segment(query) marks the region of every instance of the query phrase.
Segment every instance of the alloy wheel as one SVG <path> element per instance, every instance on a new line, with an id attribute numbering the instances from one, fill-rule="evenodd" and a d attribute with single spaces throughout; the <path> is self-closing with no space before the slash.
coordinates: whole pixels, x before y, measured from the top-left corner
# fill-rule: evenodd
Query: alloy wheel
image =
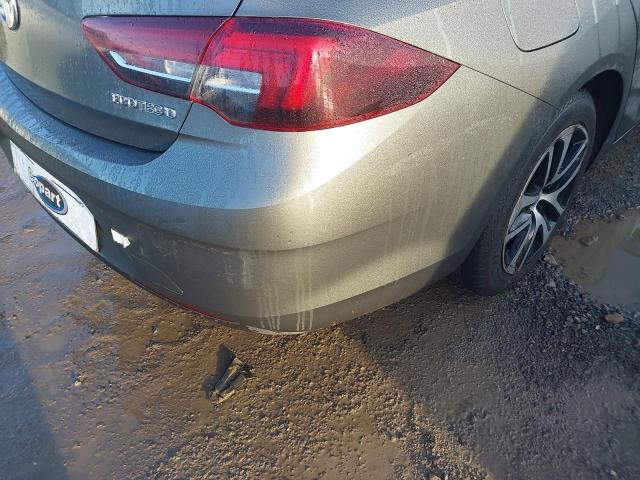
<path id="1" fill-rule="evenodd" d="M 566 208 L 585 159 L 585 155 L 589 141 L 588 131 L 581 125 L 574 125 L 564 130 L 552 143 L 539 160 L 518 200 L 510 218 L 503 246 L 503 269 L 510 274 L 516 273 L 545 246 Z"/>

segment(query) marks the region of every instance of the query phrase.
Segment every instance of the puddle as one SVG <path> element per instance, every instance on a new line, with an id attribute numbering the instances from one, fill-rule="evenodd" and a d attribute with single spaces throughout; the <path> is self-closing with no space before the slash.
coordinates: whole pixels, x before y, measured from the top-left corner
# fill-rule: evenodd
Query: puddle
<path id="1" fill-rule="evenodd" d="M 559 236 L 554 239 L 551 245 L 555 257 L 564 266 L 566 274 L 586 291 L 606 303 L 619 305 L 632 310 L 640 310 L 640 211 L 632 210 L 624 214 L 624 218 L 609 221 L 605 220 L 579 224 L 576 228 L 576 236 L 570 240 Z M 593 243 L 588 247 L 582 243 Z M 597 241 L 592 242 L 597 236 Z"/>

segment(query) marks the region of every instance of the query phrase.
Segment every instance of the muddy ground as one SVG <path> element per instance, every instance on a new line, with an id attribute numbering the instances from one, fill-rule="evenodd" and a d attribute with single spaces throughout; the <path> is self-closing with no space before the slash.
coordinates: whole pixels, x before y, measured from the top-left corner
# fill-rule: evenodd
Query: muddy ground
<path id="1" fill-rule="evenodd" d="M 0 157 L 0 366 L 0 477 L 5 479 L 64 478 L 480 478 L 640 478 L 640 314 L 634 297 L 640 274 L 636 263 L 639 235 L 632 233 L 640 200 L 640 133 L 619 145 L 586 179 L 563 232 L 576 238 L 555 240 L 553 253 L 516 290 L 494 298 L 479 298 L 447 280 L 402 302 L 342 326 L 299 337 L 268 337 L 229 329 L 173 307 L 135 287 L 105 267 L 72 240 L 37 205 Z M 227 348 L 252 365 L 254 376 L 227 402 L 216 406 L 205 395 L 227 354 Z M 621 247 L 628 254 L 623 276 L 616 274 Z M 581 235 L 594 236 L 599 240 L 587 248 L 581 242 Z M 581 270 L 580 258 L 603 258 Z M 598 278 L 613 282 L 617 287 L 605 287 Z M 612 291 L 626 293 L 621 297 L 609 296 Z"/>

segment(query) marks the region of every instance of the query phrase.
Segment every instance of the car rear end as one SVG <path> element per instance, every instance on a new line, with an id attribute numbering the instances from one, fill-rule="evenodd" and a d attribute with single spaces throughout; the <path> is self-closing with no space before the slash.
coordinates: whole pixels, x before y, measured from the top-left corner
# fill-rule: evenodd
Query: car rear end
<path id="1" fill-rule="evenodd" d="M 522 146 L 510 143 L 533 112 L 541 120 L 553 111 L 532 97 L 439 55 L 407 43 L 401 27 L 395 38 L 341 19 L 299 18 L 294 11 L 274 17 L 243 15 L 236 2 L 51 2 L 20 0 L 18 25 L 0 24 L 0 142 L 15 169 L 44 207 L 91 251 L 126 276 L 164 298 L 227 323 L 265 332 L 298 333 L 352 318 L 398 300 L 452 271 L 463 259 L 479 233 L 487 207 L 480 199 L 493 195 L 502 175 L 487 189 L 487 178 Z M 68 210 L 62 213 L 58 196 L 66 197 Z M 438 9 L 438 2 L 429 2 L 422 10 Z M 383 22 L 402 22 L 401 14 Z"/>

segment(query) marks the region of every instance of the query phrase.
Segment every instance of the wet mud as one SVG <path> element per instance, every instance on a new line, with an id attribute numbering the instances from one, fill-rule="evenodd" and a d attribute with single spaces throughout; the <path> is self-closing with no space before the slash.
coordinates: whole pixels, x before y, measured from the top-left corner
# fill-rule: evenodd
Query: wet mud
<path id="1" fill-rule="evenodd" d="M 640 310 L 640 210 L 633 209 L 606 219 L 583 222 L 576 226 L 574 235 L 569 239 L 558 235 L 552 243 L 552 251 L 556 258 L 563 266 L 567 275 L 579 284 L 581 288 L 593 295 L 603 302 L 621 306 L 633 310 Z"/>

